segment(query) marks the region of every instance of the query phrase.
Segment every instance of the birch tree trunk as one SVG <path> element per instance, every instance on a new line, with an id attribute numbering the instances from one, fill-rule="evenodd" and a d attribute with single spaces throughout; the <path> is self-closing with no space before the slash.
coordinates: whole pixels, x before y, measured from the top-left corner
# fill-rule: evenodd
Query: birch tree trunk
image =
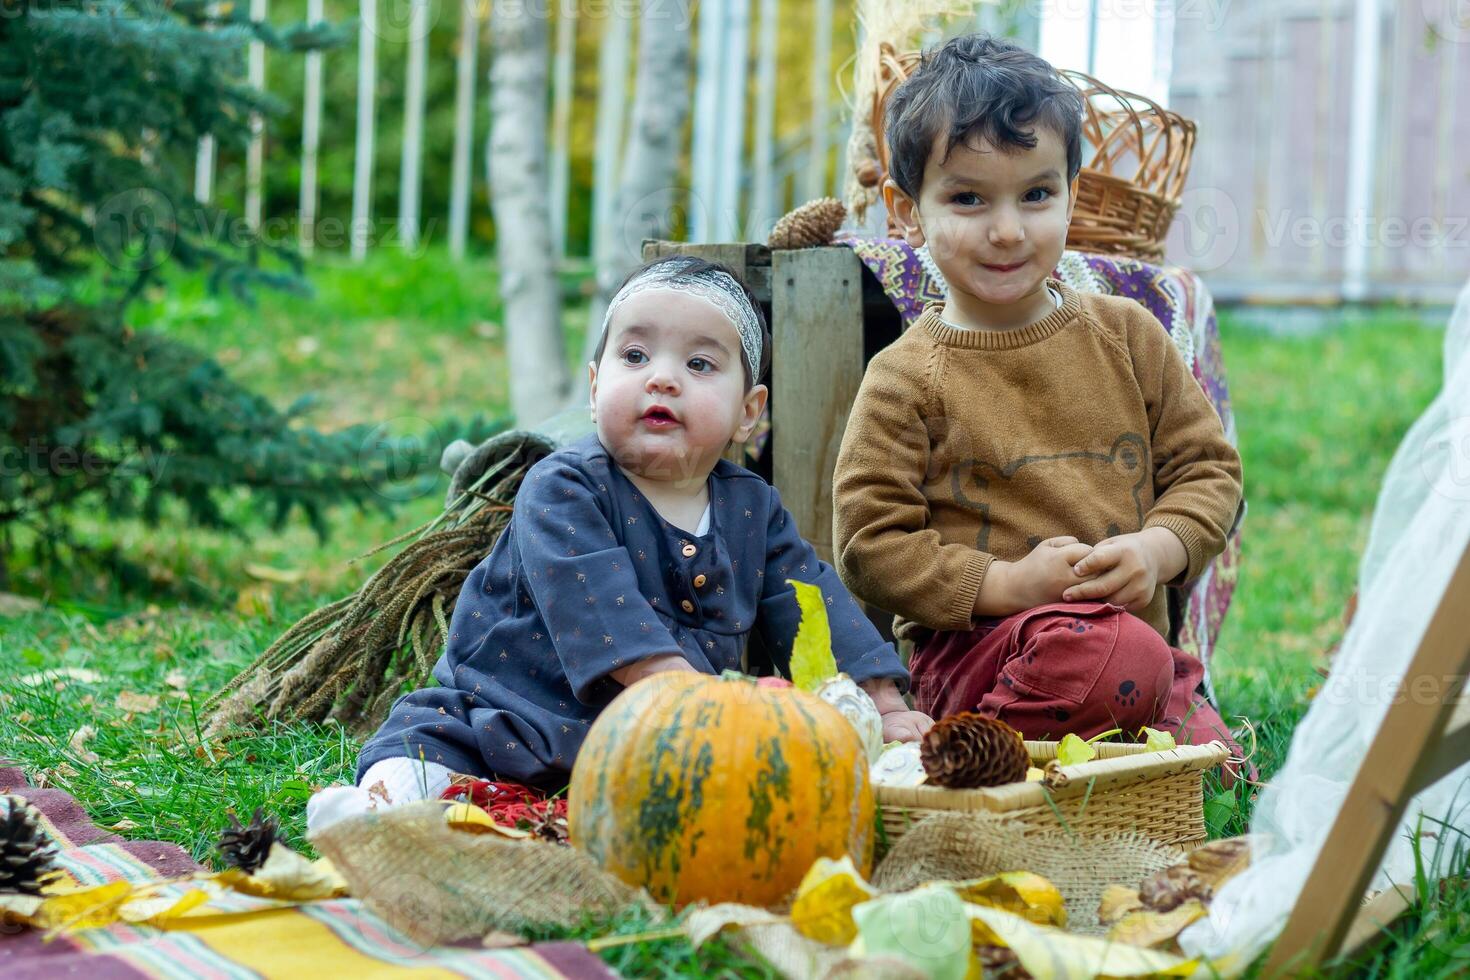
<path id="1" fill-rule="evenodd" d="M 597 291 L 591 304 L 583 362 L 590 360 L 600 336 L 603 315 L 617 285 L 641 260 L 641 244 L 644 239 L 668 236 L 676 208 L 684 198 L 676 186 L 681 138 L 689 99 L 690 25 L 677 4 L 645 2 L 639 29 L 635 95 L 611 218 L 603 224 L 594 254 L 598 255 Z M 578 386 L 572 400 L 578 404 L 585 394 L 586 378 L 578 371 Z"/>
<path id="2" fill-rule="evenodd" d="M 533 425 L 559 410 L 571 387 L 560 324 L 559 293 L 551 240 L 547 154 L 548 24 L 529 3 L 498 3 L 493 14 L 497 42 L 490 75 L 492 122 L 488 151 L 489 187 L 496 228 L 497 251 L 510 372 L 511 407 L 518 425 Z"/>

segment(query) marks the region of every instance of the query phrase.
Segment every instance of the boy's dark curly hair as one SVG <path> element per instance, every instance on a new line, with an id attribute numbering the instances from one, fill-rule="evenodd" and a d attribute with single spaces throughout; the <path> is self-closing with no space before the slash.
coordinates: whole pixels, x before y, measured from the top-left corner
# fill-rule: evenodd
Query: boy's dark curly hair
<path id="1" fill-rule="evenodd" d="M 772 339 L 763 309 L 750 288 L 734 270 L 721 263 L 680 255 L 675 255 L 650 261 L 633 270 L 619 284 L 613 295 L 620 291 L 629 282 L 651 269 L 670 263 L 679 263 L 683 274 L 697 277 L 712 272 L 722 272 L 728 275 L 741 287 L 754 310 L 762 334 L 761 359 L 758 375 L 753 377 L 743 354 L 738 355 L 743 369 L 747 392 L 767 375 L 770 364 Z M 609 337 L 604 329 L 593 356 L 593 362 L 600 365 Z"/>
<path id="2" fill-rule="evenodd" d="M 918 69 L 894 91 L 886 111 L 885 134 L 889 149 L 891 179 L 913 200 L 918 200 L 925 166 L 937 139 L 944 137 L 943 161 L 956 145 L 978 136 L 997 147 L 1035 147 L 1035 126 L 1047 126 L 1063 140 L 1067 154 L 1068 180 L 1076 177 L 1081 167 L 1081 118 L 1084 109 L 1081 96 L 1048 62 L 1011 42 L 980 33 L 958 36 L 923 54 Z"/>

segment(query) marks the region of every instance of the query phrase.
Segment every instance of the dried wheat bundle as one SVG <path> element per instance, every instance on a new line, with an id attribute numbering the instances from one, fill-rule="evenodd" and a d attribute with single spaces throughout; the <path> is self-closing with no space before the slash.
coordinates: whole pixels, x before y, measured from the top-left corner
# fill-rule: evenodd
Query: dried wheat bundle
<path id="1" fill-rule="evenodd" d="M 848 141 L 846 158 L 849 162 L 842 196 L 855 221 L 865 220 L 867 208 L 879 200 L 882 172 L 879 142 L 884 136 L 874 128 L 875 108 L 886 83 L 882 68 L 885 54 L 909 49 L 942 18 L 971 14 L 978 0 L 857 0 L 856 15 L 859 25 L 860 45 L 853 58 L 853 89 L 847 100 L 852 113 L 852 126 Z"/>
<path id="2" fill-rule="evenodd" d="M 320 721 L 332 716 L 351 731 L 366 731 L 377 725 L 404 687 L 425 683 L 448 635 L 448 624 L 463 580 L 490 551 L 510 518 L 514 497 L 527 470 L 554 448 L 549 438 L 516 431 L 487 440 L 456 467 L 445 511 L 432 521 L 379 546 L 357 560 L 406 542 L 410 542 L 352 594 L 315 610 L 298 621 L 206 703 L 207 736 L 274 721 Z"/>

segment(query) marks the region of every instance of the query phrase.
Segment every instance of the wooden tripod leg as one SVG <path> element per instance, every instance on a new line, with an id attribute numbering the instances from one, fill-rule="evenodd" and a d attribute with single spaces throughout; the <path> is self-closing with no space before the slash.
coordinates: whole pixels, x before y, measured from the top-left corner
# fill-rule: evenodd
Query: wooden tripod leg
<path id="1" fill-rule="evenodd" d="M 1266 977 L 1284 976 L 1311 967 L 1334 955 L 1343 942 L 1369 884 L 1413 794 L 1469 758 L 1465 731 L 1445 731 L 1453 713 L 1458 724 L 1465 714 L 1456 712 L 1470 659 L 1470 550 L 1467 546 L 1405 674 L 1404 682 L 1366 753 L 1325 842 L 1262 974 Z"/>

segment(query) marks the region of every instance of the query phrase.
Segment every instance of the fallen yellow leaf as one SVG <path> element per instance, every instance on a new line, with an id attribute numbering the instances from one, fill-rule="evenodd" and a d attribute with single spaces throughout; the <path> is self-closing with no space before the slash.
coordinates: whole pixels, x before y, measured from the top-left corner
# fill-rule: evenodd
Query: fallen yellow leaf
<path id="1" fill-rule="evenodd" d="M 853 916 L 858 928 L 858 936 L 848 948 L 849 957 L 890 957 L 907 963 L 932 980 L 979 980 L 981 967 L 974 954 L 965 909 L 975 907 L 964 904 L 947 884 L 930 883 L 905 892 L 883 895 L 854 907 Z"/>
<path id="2" fill-rule="evenodd" d="M 795 686 L 813 693 L 820 684 L 839 673 L 831 647 L 830 627 L 821 590 L 818 586 L 788 578 L 787 584 L 792 585 L 801 616 L 790 659 L 791 680 Z"/>
<path id="3" fill-rule="evenodd" d="M 193 889 L 180 896 L 157 896 L 131 899 L 120 908 L 120 917 L 129 923 L 159 925 L 180 917 L 209 901 L 210 894 L 200 889 Z"/>
<path id="4" fill-rule="evenodd" d="M 13 893 L 0 893 L 0 923 L 10 923 L 29 924 L 34 922 L 34 917 L 44 901 L 41 896 Z"/>
<path id="5" fill-rule="evenodd" d="M 1043 876 L 1028 871 L 1017 871 L 997 874 L 973 881 L 958 884 L 955 889 L 963 901 L 1007 910 L 1037 923 L 1065 927 L 1067 919 L 1065 905 L 1061 893 L 1053 883 Z"/>
<path id="6" fill-rule="evenodd" d="M 118 921 L 121 907 L 134 893 L 136 886 L 129 881 L 116 881 L 93 887 L 60 893 L 47 894 L 35 917 L 35 924 L 54 932 L 59 932 L 106 926 Z"/>
<path id="7" fill-rule="evenodd" d="M 261 583 L 249 586 L 241 590 L 235 603 L 235 609 L 238 614 L 247 618 L 258 618 L 271 619 L 273 614 L 273 593 L 268 585 Z"/>
<path id="8" fill-rule="evenodd" d="M 790 913 L 793 926 L 808 938 L 834 945 L 850 944 L 856 937 L 859 929 L 852 915 L 852 907 L 876 897 L 880 894 L 862 878 L 849 855 L 844 855 L 839 861 L 820 856 L 807 872 L 798 888 Z"/>
<path id="9" fill-rule="evenodd" d="M 290 901 L 304 902 L 343 896 L 347 894 L 346 882 L 326 858 L 313 862 L 277 841 L 272 846 L 264 864 L 251 875 L 237 869 L 229 869 L 215 876 L 215 880 L 238 891 L 259 897 Z"/>
<path id="10" fill-rule="evenodd" d="M 1122 885 L 1115 884 L 1107 886 L 1100 899 L 1097 917 L 1100 925 L 1109 926 L 1120 920 L 1126 915 L 1143 907 L 1137 888 L 1132 888 Z"/>
<path id="11" fill-rule="evenodd" d="M 1177 744 L 1173 734 L 1145 726 L 1141 731 L 1146 734 L 1146 749 L 1150 751 L 1163 751 L 1177 748 Z"/>
<path id="12" fill-rule="evenodd" d="M 79 667 L 58 667 L 45 669 L 25 675 L 17 679 L 14 683 L 25 686 L 35 686 L 54 681 L 73 680 L 84 683 L 94 683 L 102 680 L 102 675 L 93 670 Z"/>
<path id="13" fill-rule="evenodd" d="M 1056 757 L 1059 764 L 1063 766 L 1075 765 L 1089 761 L 1095 757 L 1096 751 L 1094 747 L 1073 733 L 1067 733 L 1059 744 Z"/>
<path id="14" fill-rule="evenodd" d="M 1159 951 L 1144 949 L 1096 937 L 1076 935 L 1052 926 L 1039 925 L 1003 909 L 967 904 L 964 909 L 971 919 L 972 935 L 989 940 L 984 944 L 1005 946 L 1016 953 L 1022 967 L 1033 976 L 1061 980 L 1092 980 L 1097 977 L 1188 976 L 1194 972 L 1197 962 Z"/>
<path id="15" fill-rule="evenodd" d="M 258 563 L 246 562 L 243 569 L 251 576 L 261 580 L 281 584 L 290 584 L 301 581 L 306 573 L 302 569 L 292 568 L 281 569 Z"/>
<path id="16" fill-rule="evenodd" d="M 94 764 L 100 761 L 100 756 L 88 749 L 86 743 L 96 736 L 96 729 L 90 725 L 85 725 L 74 732 L 68 742 L 68 748 L 79 761 L 88 764 Z"/>
<path id="17" fill-rule="evenodd" d="M 1140 909 L 1130 912 L 1112 926 L 1107 934 L 1109 939 L 1139 947 L 1156 947 L 1173 942 L 1182 930 L 1207 914 L 1207 910 L 1201 902 L 1192 899 L 1167 912 L 1159 912 L 1148 909 Z"/>
<path id="18" fill-rule="evenodd" d="M 448 807 L 445 812 L 445 823 L 453 829 L 473 833 L 496 833 L 510 838 L 521 839 L 533 837 L 531 832 L 517 828 L 503 826 L 495 822 L 482 808 L 469 804 L 459 803 Z"/>

